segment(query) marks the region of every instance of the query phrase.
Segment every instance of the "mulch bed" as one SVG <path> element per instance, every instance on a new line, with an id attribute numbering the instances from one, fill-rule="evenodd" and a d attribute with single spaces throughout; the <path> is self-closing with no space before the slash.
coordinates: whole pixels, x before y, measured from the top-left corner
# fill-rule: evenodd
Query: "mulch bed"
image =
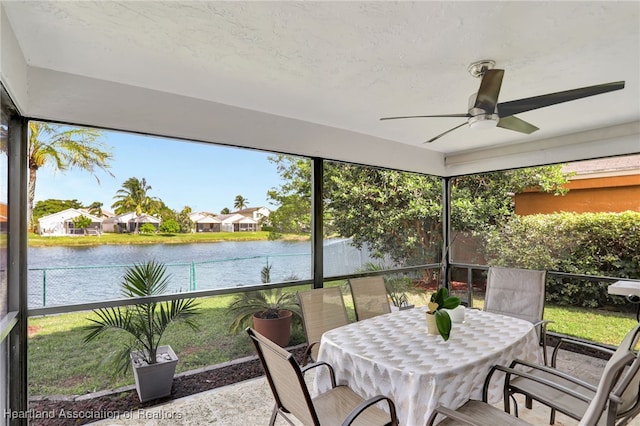
<path id="1" fill-rule="evenodd" d="M 97 421 L 96 417 L 114 417 L 116 413 L 124 413 L 150 407 L 180 398 L 264 375 L 260 361 L 256 358 L 242 362 L 215 366 L 211 369 L 180 375 L 174 378 L 171 397 L 141 403 L 135 389 L 91 398 L 78 398 L 74 399 L 49 397 L 32 399 L 29 403 L 30 425 L 54 425 L 59 426 L 80 425 Z M 303 345 L 288 349 L 300 363 L 305 348 Z"/>

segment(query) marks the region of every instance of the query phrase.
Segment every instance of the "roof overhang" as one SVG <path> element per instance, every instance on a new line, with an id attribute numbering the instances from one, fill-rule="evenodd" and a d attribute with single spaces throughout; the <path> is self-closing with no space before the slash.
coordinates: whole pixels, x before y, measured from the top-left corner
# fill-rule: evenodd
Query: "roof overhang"
<path id="1" fill-rule="evenodd" d="M 37 2 L 49 6 L 25 5 L 2 2 L 0 78 L 22 114 L 30 118 L 47 120 L 270 151 L 446 176 L 636 153 L 640 152 L 639 30 L 637 24 L 639 4 L 597 3 L 602 13 L 617 18 L 622 30 L 609 28 L 598 36 L 599 43 L 582 40 L 586 48 L 573 56 L 597 54 L 610 40 L 614 53 L 623 48 L 628 56 L 612 73 L 627 80 L 627 88 L 614 93 L 624 106 L 617 115 L 610 98 L 605 98 L 607 107 L 593 114 L 594 125 L 585 117 L 582 125 L 559 127 L 553 131 L 508 139 L 501 136 L 492 141 L 484 134 L 461 133 L 461 138 L 452 142 L 453 148 L 407 142 L 406 134 L 398 127 L 398 138 L 387 128 L 381 128 L 376 117 L 370 117 L 371 126 L 345 125 L 346 119 L 327 120 L 321 117 L 285 115 L 275 107 L 272 112 L 261 111 L 249 102 L 240 102 L 252 91 L 263 97 L 251 81 L 246 81 L 247 92 L 239 94 L 237 105 L 214 100 L 214 92 L 177 91 L 175 81 L 167 81 L 166 85 L 146 84 L 116 77 L 126 64 L 114 64 L 101 75 L 70 67 L 66 71 L 38 57 L 44 52 L 33 47 L 38 36 L 58 37 L 63 31 L 76 32 L 75 37 L 94 37 L 105 50 L 106 35 L 88 28 L 69 28 L 47 21 L 48 14 L 65 7 L 86 19 L 100 19 L 90 4 L 65 5 L 59 2 Z M 125 55 L 143 48 L 148 34 L 128 28 L 139 43 L 131 48 L 115 41 L 109 47 Z M 579 58 L 563 58 L 565 62 L 555 64 L 564 84 L 568 81 L 567 69 L 580 66 Z M 15 23 L 38 25 L 39 33 L 27 36 L 25 31 L 15 31 L 10 16 Z M 377 7 L 390 8 L 374 2 L 363 2 L 363 21 L 375 13 Z M 587 6 L 576 4 L 573 13 L 586 18 L 594 12 Z M 170 2 L 158 2 L 162 7 L 148 11 L 160 15 L 174 10 Z M 533 9 L 559 7 L 545 2 L 519 6 Z M 172 60 L 171 52 L 188 46 L 167 46 L 166 60 Z M 352 100 L 346 98 L 334 100 L 339 111 Z M 485 9 L 502 8 L 501 2 L 483 2 Z M 625 40 L 620 35 L 632 22 L 636 25 Z M 438 5 L 446 12 L 459 11 L 455 5 Z M 150 80 L 159 81 L 152 68 L 146 68 Z M 573 24 L 576 32 L 586 31 L 576 20 Z M 189 79 L 188 75 L 173 74 L 172 79 Z M 473 34 L 475 22 L 468 26 L 468 32 Z M 116 7 L 125 3 L 113 2 L 108 7 Z M 427 72 L 425 79 L 438 79 Z M 272 7 L 287 7 L 284 1 Z M 363 112 L 353 109 L 354 118 Z M 559 110 L 568 117 L 571 110 Z M 194 61 L 193 65 L 212 66 Z M 315 99 L 309 98 L 304 101 L 313 104 Z M 543 55 L 543 49 L 531 54 Z M 576 101 L 576 111 L 583 111 Z M 436 109 L 450 108 L 443 104 Z M 282 93 L 284 98 L 294 93 Z M 427 7 L 416 3 L 415 8 Z M 407 123 L 413 129 L 416 123 Z M 320 2 L 315 6 L 324 9 Z"/>

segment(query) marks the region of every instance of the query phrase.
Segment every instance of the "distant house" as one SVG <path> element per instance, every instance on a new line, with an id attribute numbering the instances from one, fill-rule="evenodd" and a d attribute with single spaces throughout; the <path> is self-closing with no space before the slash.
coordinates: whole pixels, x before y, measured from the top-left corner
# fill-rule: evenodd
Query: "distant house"
<path id="1" fill-rule="evenodd" d="M 254 232 L 258 230 L 258 222 L 250 217 L 247 217 L 237 213 L 230 213 L 232 214 L 218 215 L 217 217 L 221 222 L 221 230 L 224 232 Z"/>
<path id="2" fill-rule="evenodd" d="M 143 213 L 137 216 L 135 212 L 128 212 L 105 219 L 103 223 L 104 232 L 126 232 L 131 233 L 135 232 L 144 224 L 149 223 L 153 225 L 157 230 L 160 226 L 161 220 L 153 216 Z"/>
<path id="3" fill-rule="evenodd" d="M 215 216 L 209 213 L 203 212 L 198 212 L 189 214 L 189 218 L 194 224 L 194 232 L 221 232 L 221 220 Z"/>
<path id="4" fill-rule="evenodd" d="M 237 211 L 230 214 L 239 214 L 251 218 L 257 222 L 260 223 L 269 217 L 270 213 L 270 209 L 263 207 L 254 207 L 250 208 L 246 208 Z"/>
<path id="5" fill-rule="evenodd" d="M 37 231 L 40 235 L 45 236 L 81 235 L 88 234 L 101 234 L 103 231 L 102 225 L 103 219 L 90 214 L 87 210 L 70 208 L 65 210 L 39 218 Z M 74 219 L 81 216 L 89 217 L 92 222 L 90 226 L 85 229 L 76 228 L 73 222 Z"/>
<path id="6" fill-rule="evenodd" d="M 556 212 L 574 212 L 578 213 L 595 212 L 607 212 L 640 211 L 640 155 L 615 157 L 569 163 L 563 167 L 563 172 L 573 174 L 566 185 L 570 192 L 563 196 L 557 196 L 534 189 L 530 189 L 515 195 L 515 211 L 517 215 L 548 214 Z"/>

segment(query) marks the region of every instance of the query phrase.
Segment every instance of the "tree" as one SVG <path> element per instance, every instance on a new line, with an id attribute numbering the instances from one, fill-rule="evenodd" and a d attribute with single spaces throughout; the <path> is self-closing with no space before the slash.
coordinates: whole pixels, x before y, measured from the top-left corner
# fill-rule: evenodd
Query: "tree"
<path id="1" fill-rule="evenodd" d="M 92 223 L 92 219 L 83 215 L 81 215 L 72 219 L 75 228 L 82 229 L 84 234 L 86 234 L 86 228 L 88 228 Z"/>
<path id="2" fill-rule="evenodd" d="M 102 210 L 103 203 L 96 201 L 85 207 L 89 212 L 89 213 L 98 217 L 101 217 L 103 213 Z"/>
<path id="3" fill-rule="evenodd" d="M 114 197 L 116 200 L 112 205 L 116 214 L 120 214 L 132 211 L 138 216 L 144 213 L 151 214 L 155 213 L 160 209 L 161 203 L 159 199 L 151 197 L 147 193 L 153 188 L 148 185 L 145 178 L 139 179 L 131 177 L 122 184 L 122 188 L 117 191 Z M 136 222 L 136 232 L 138 232 L 139 223 Z"/>
<path id="4" fill-rule="evenodd" d="M 324 189 L 325 233 L 334 232 L 342 237 L 351 238 L 355 247 L 362 248 L 365 244 L 379 256 L 387 255 L 400 264 L 419 264 L 440 261 L 442 234 L 442 183 L 440 177 L 332 162 L 324 162 Z M 458 230 L 478 229 L 481 224 L 500 224 L 505 217 L 514 214 L 511 194 L 528 186 L 539 186 L 544 190 L 560 192 L 561 184 L 567 180 L 559 171 L 560 165 L 460 177 L 453 181 L 453 222 Z M 279 207 L 269 216 L 278 232 L 310 229 L 311 197 L 311 162 L 307 159 L 280 155 L 268 159 L 276 164 L 283 183 L 280 188 L 270 190 L 267 195 Z"/>
<path id="5" fill-rule="evenodd" d="M 513 216 L 515 210 L 513 195 L 531 187 L 538 187 L 541 191 L 553 193 L 557 195 L 565 194 L 568 190 L 561 185 L 567 182 L 567 177 L 562 172 L 562 165 L 535 167 L 514 170 L 490 172 L 480 174 L 458 177 L 452 180 L 452 224 L 454 230 L 471 231 L 489 226 L 493 227 L 502 225 L 506 219 Z"/>
<path id="6" fill-rule="evenodd" d="M 194 225 L 193 221 L 190 219 L 189 215 L 192 211 L 189 206 L 185 206 L 182 211 L 177 214 L 175 219 L 178 224 L 180 233 L 190 233 Z"/>
<path id="7" fill-rule="evenodd" d="M 311 216 L 311 164 L 310 160 L 299 157 L 280 155 L 267 157 L 275 165 L 283 181 L 279 189 L 273 188 L 268 191 L 267 196 L 275 206 L 279 206 L 268 216 L 275 233 L 287 233 L 304 234 L 310 232 Z"/>
<path id="8" fill-rule="evenodd" d="M 230 213 L 230 209 L 226 207 L 224 208 L 220 211 L 220 214 L 228 214 Z"/>
<path id="9" fill-rule="evenodd" d="M 351 238 L 354 246 L 361 249 L 366 245 L 377 257 L 390 256 L 393 261 L 403 264 L 420 264 L 438 261 L 442 238 L 441 227 L 441 198 L 442 190 L 441 179 L 437 177 L 340 163 L 326 163 L 324 188 L 325 194 L 325 209 L 330 216 L 336 231 L 342 237 Z"/>
<path id="10" fill-rule="evenodd" d="M 99 183 L 99 179 L 95 173 L 98 168 L 113 176 L 109 170 L 112 155 L 108 147 L 99 141 L 103 133 L 97 129 L 65 126 L 35 121 L 29 121 L 28 148 L 28 196 L 27 217 L 29 225 L 33 225 L 33 211 L 38 169 L 48 164 L 62 172 L 75 168 L 87 171 L 93 175 Z"/>
<path id="11" fill-rule="evenodd" d="M 77 199 L 69 200 L 47 199 L 47 200 L 38 201 L 33 209 L 32 216 L 33 214 L 33 220 L 36 221 L 41 217 L 56 213 L 70 208 L 78 209 L 82 208 L 82 204 Z"/>
<path id="12" fill-rule="evenodd" d="M 237 210 L 241 210 L 247 207 L 248 203 L 248 200 L 246 199 L 241 195 L 237 195 L 235 198 L 234 203 L 234 208 Z"/>

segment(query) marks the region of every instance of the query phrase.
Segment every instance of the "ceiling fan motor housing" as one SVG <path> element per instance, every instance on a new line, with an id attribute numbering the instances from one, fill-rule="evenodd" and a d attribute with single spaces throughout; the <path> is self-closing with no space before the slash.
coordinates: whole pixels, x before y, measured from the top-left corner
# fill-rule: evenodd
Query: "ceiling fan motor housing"
<path id="1" fill-rule="evenodd" d="M 500 118 L 496 107 L 493 112 L 485 111 L 484 109 L 475 107 L 476 100 L 478 94 L 474 93 L 469 97 L 468 112 L 470 116 L 467 121 L 470 127 L 474 129 L 479 129 L 492 128 L 496 127 Z"/>

